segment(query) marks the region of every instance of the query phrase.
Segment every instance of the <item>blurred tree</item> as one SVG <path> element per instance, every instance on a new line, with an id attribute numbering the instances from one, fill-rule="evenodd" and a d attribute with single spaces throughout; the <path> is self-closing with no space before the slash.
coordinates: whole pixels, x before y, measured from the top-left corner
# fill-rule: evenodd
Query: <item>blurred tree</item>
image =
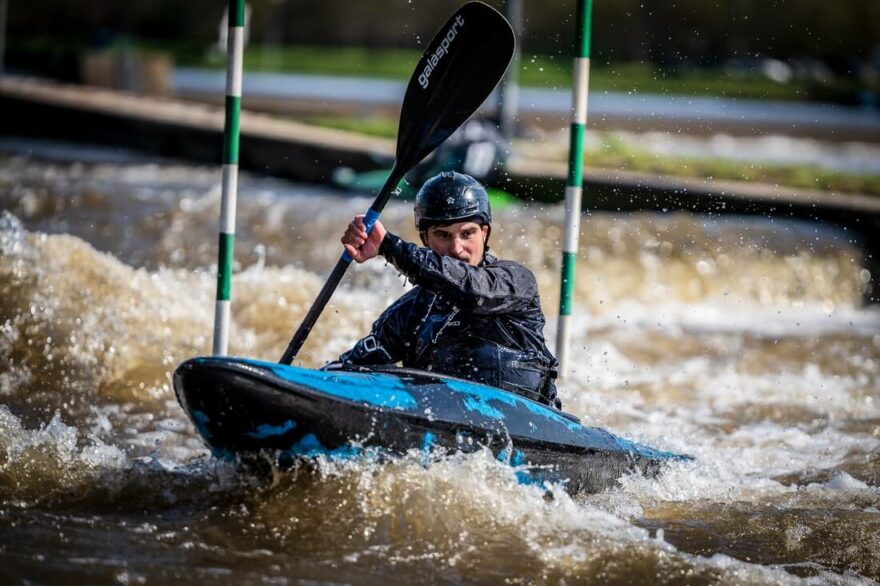
<path id="1" fill-rule="evenodd" d="M 593 56 L 596 62 L 642 60 L 672 67 L 680 63 L 717 63 L 731 57 L 773 56 L 777 58 L 851 56 L 866 60 L 880 43 L 880 0 L 636 0 L 594 0 Z M 427 41 L 439 23 L 464 0 L 250 0 L 253 15 L 251 31 L 254 42 L 404 47 Z M 216 39 L 217 24 L 226 5 L 215 0 L 128 0 L 122 3 L 117 0 L 32 0 L 26 3 L 9 1 L 8 28 L 9 39 L 88 39 L 98 31 L 114 31 L 144 38 L 169 39 L 208 44 Z M 567 57 L 572 40 L 575 0 L 524 0 L 523 51 Z M 490 0 L 498 8 L 502 0 Z"/>

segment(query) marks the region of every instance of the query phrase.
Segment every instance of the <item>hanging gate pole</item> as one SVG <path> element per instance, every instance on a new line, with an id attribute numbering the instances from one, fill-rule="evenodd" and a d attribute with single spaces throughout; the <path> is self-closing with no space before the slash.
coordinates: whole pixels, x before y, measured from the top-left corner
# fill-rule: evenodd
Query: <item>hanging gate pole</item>
<path id="1" fill-rule="evenodd" d="M 232 272 L 238 175 L 240 103 L 241 99 L 245 9 L 244 0 L 229 0 L 227 49 L 228 55 L 226 86 L 221 209 L 219 228 L 218 268 L 213 343 L 213 355 L 227 355 L 230 317 L 231 276 Z"/>
<path id="2" fill-rule="evenodd" d="M 502 135 L 508 142 L 514 139 L 516 135 L 519 93 L 519 72 L 521 53 L 522 15 L 522 0 L 504 0 L 504 12 L 505 16 L 515 31 L 516 41 L 513 58 L 505 76 L 502 80 L 498 92 L 498 121 Z"/>
<path id="3" fill-rule="evenodd" d="M 572 99 L 572 118 L 570 134 L 569 167 L 566 188 L 566 223 L 562 257 L 560 303 L 557 336 L 556 351 L 559 362 L 559 379 L 565 379 L 569 373 L 570 327 L 580 226 L 581 202 L 583 183 L 584 136 L 587 118 L 587 102 L 589 79 L 592 0 L 578 0 L 576 23 L 577 28 L 574 55 Z"/>

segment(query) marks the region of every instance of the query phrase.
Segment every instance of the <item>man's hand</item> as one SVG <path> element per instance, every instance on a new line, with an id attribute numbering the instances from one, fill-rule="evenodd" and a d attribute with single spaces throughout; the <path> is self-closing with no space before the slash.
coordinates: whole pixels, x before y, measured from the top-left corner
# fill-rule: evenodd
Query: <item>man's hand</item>
<path id="1" fill-rule="evenodd" d="M 358 215 L 350 223 L 341 239 L 345 249 L 352 258 L 358 263 L 362 263 L 378 255 L 380 245 L 386 234 L 386 230 L 380 221 L 376 221 L 368 238 L 365 228 L 364 219 L 364 215 Z"/>

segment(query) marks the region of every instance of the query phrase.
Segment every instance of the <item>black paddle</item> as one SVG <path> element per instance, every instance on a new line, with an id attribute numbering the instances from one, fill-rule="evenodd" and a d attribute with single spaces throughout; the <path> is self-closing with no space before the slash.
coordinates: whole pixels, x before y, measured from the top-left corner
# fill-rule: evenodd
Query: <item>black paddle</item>
<path id="1" fill-rule="evenodd" d="M 365 225 L 369 233 L 396 187 L 405 174 L 451 135 L 485 100 L 503 76 L 512 57 L 515 42 L 512 27 L 498 11 L 480 2 L 469 2 L 452 15 L 431 41 L 420 59 L 407 87 L 402 107 L 397 138 L 396 158 L 389 177 L 366 214 Z M 348 252 L 344 252 L 283 354 L 280 363 L 290 364 L 302 346 L 352 260 Z"/>

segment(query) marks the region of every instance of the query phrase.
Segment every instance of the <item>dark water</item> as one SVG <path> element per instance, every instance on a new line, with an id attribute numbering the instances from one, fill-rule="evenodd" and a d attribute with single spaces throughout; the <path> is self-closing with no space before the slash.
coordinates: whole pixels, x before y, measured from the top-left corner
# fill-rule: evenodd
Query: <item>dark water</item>
<path id="1" fill-rule="evenodd" d="M 594 214 L 583 217 L 573 377 L 560 387 L 566 407 L 591 424 L 662 449 L 693 453 L 695 462 L 673 464 L 655 481 L 632 475 L 601 495 L 575 495 L 518 485 L 512 470 L 484 453 L 456 455 L 426 467 L 417 456 L 389 464 L 323 462 L 258 482 L 211 458 L 173 398 L 168 375 L 186 357 L 209 352 L 213 313 L 215 245 L 220 200 L 218 170 L 165 163 L 52 161 L 8 155 L 0 157 L 0 579 L 4 583 L 188 583 L 283 584 L 306 583 L 666 583 L 673 584 L 864 583 L 880 579 L 880 311 L 860 303 L 869 280 L 860 250 L 840 234 L 807 224 L 729 217 L 703 218 L 682 214 Z M 370 203 L 329 190 L 245 177 L 240 190 L 231 353 L 276 360 L 339 254 L 338 236 L 348 219 Z M 317 366 L 348 348 L 405 285 L 393 269 L 376 260 L 352 269 L 301 354 L 303 364 Z M 494 251 L 530 265 L 538 278 L 554 339 L 562 207 L 520 207 L 497 211 Z M 395 201 L 382 216 L 389 228 L 413 239 L 410 204 Z"/>

